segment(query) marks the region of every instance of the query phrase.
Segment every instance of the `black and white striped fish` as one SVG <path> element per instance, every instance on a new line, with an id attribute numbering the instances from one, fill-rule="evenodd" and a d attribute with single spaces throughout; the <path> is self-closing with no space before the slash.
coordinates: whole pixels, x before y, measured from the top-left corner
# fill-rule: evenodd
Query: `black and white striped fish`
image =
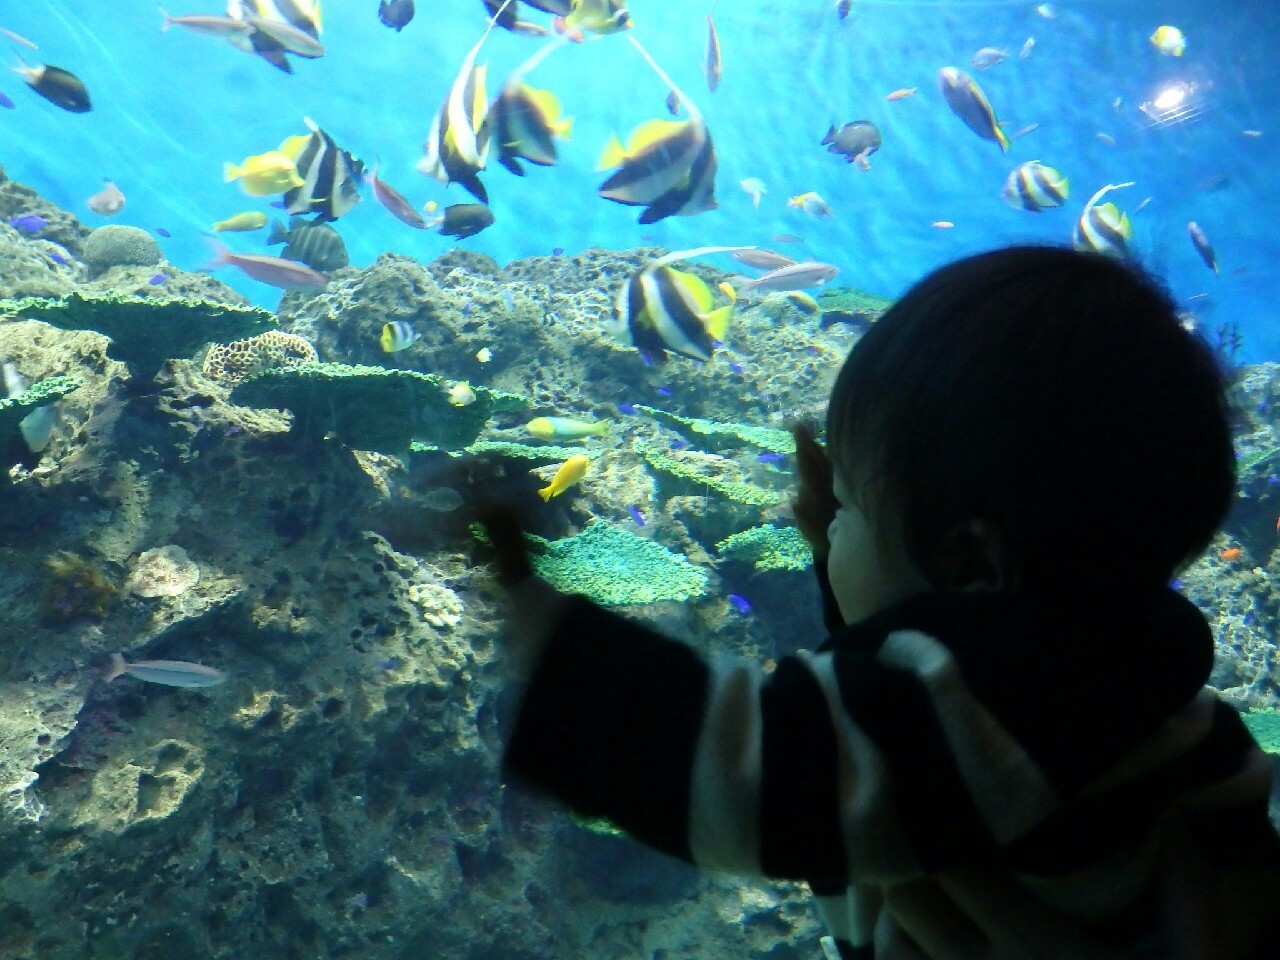
<path id="1" fill-rule="evenodd" d="M 281 151 L 294 160 L 302 185 L 287 192 L 283 198 L 287 212 L 293 215 L 317 214 L 316 222 L 333 221 L 351 210 L 360 200 L 359 187 L 363 179 L 364 163 L 354 158 L 351 153 L 338 147 L 330 136 L 309 118 L 304 119 L 312 134 L 290 137 L 281 146 Z"/>
<path id="2" fill-rule="evenodd" d="M 643 265 L 618 290 L 611 321 L 605 325 L 612 334 L 636 347 L 646 359 L 659 363 L 671 352 L 705 361 L 710 359 L 716 342 L 723 340 L 733 312 L 733 302 L 716 308 L 713 294 L 704 281 L 697 276 L 674 269 L 670 263 L 709 253 L 726 252 L 745 249 L 740 247 L 706 247 L 675 252 Z"/>
<path id="3" fill-rule="evenodd" d="M 1133 185 L 1132 182 L 1103 186 L 1091 197 L 1077 221 L 1073 233 L 1073 245 L 1078 249 L 1124 258 L 1130 255 L 1128 244 L 1132 237 L 1132 228 L 1128 215 L 1117 208 L 1114 203 L 1098 204 L 1100 198 L 1110 191 Z"/>
<path id="4" fill-rule="evenodd" d="M 291 48 L 300 47 L 305 51 L 308 38 L 318 46 L 322 27 L 320 0 L 227 0 L 227 18 L 249 24 L 250 30 L 227 35 L 228 41 L 238 48 L 257 55 L 286 73 L 292 73 L 292 67 L 287 58 L 289 52 L 312 59 L 323 54 L 323 49 L 300 52 Z M 287 44 L 273 34 L 301 41 Z"/>
<path id="5" fill-rule="evenodd" d="M 1035 161 L 1029 161 L 1021 164 L 1010 173 L 1001 194 L 1006 203 L 1015 208 L 1035 212 L 1048 208 L 1061 206 L 1069 194 L 1069 181 L 1056 169 Z"/>
<path id="6" fill-rule="evenodd" d="M 477 174 L 486 167 L 490 140 L 489 113 L 485 84 L 487 66 L 474 63 L 484 37 L 467 55 L 444 101 L 435 115 L 424 145 L 424 155 L 417 165 L 418 170 L 445 184 L 459 183 L 483 203 L 488 203 L 488 194 Z"/>

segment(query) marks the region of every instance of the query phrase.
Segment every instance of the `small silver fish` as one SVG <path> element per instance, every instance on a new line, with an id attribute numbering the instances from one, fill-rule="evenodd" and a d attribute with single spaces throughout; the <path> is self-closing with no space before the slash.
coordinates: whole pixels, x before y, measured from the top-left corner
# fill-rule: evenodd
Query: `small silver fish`
<path id="1" fill-rule="evenodd" d="M 1005 51 L 992 47 L 984 47 L 976 52 L 971 59 L 971 64 L 975 69 L 984 70 L 994 66 L 1006 59 L 1007 55 Z"/>
<path id="2" fill-rule="evenodd" d="M 743 282 L 734 284 L 738 296 L 748 296 L 758 291 L 769 292 L 781 292 L 801 290 L 824 284 L 835 277 L 839 271 L 834 265 L 814 261 L 807 261 L 778 268 L 755 279 L 747 279 Z"/>
<path id="3" fill-rule="evenodd" d="M 1188 234 L 1193 245 L 1203 261 L 1215 274 L 1219 273 L 1214 250 L 1207 236 L 1203 230 L 1196 222 L 1192 221 L 1187 224 Z"/>
<path id="4" fill-rule="evenodd" d="M 1019 59 L 1025 60 L 1029 57 L 1034 47 L 1036 42 L 1033 37 L 1028 37 L 1020 49 L 1019 54 Z"/>
<path id="5" fill-rule="evenodd" d="M 191 662 L 167 660 L 147 660 L 127 663 L 119 652 L 112 655 L 111 666 L 103 678 L 108 683 L 125 673 L 143 681 L 184 688 L 199 688 L 217 685 L 226 681 L 228 675 L 220 670 Z"/>
<path id="6" fill-rule="evenodd" d="M 738 250 L 732 254 L 733 259 L 748 266 L 765 270 L 774 270 L 795 264 L 795 260 L 777 252 L 765 249 Z"/>

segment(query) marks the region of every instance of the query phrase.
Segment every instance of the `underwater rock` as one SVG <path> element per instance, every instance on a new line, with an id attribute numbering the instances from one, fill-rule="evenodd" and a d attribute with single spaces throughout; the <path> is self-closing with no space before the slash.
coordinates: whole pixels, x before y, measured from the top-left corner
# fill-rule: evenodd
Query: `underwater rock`
<path id="1" fill-rule="evenodd" d="M 15 396 L 0 399 L 0 448 L 4 444 L 12 431 L 35 410 L 57 402 L 83 386 L 84 381 L 76 377 L 57 376 L 44 379 L 29 386 L 23 391 Z"/>
<path id="2" fill-rule="evenodd" d="M 122 266 L 153 266 L 161 263 L 164 258 L 157 241 L 146 231 L 136 227 L 118 224 L 109 224 L 93 230 L 83 244 L 80 257 L 90 269 L 92 275 L 96 276 L 113 267 Z"/>
<path id="3" fill-rule="evenodd" d="M 200 582 L 200 567 L 191 560 L 184 549 L 179 546 L 171 544 L 145 551 L 137 557 L 125 582 L 125 589 L 136 595 L 149 598 L 179 596 Z"/>
<path id="4" fill-rule="evenodd" d="M 0 224 L 8 225 L 10 218 L 37 215 L 45 224 L 34 234 L 25 234 L 26 239 L 44 241 L 55 244 L 76 256 L 80 254 L 82 245 L 91 232 L 90 228 L 83 226 L 74 215 L 58 207 L 42 197 L 34 190 L 18 182 L 0 177 Z"/>

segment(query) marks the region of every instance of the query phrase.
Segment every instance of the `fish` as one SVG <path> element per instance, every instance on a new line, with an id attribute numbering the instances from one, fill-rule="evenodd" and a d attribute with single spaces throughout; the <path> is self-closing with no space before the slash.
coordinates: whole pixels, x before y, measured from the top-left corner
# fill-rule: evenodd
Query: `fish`
<path id="1" fill-rule="evenodd" d="M 1164 55 L 1178 57 L 1182 56 L 1187 47 L 1187 39 L 1181 30 L 1175 26 L 1163 25 L 1157 28 L 1149 38 L 1151 44 Z"/>
<path id="2" fill-rule="evenodd" d="M 1106 145 L 1112 147 L 1114 147 L 1118 144 L 1114 137 L 1104 132 L 1095 132 L 1095 138 Z"/>
<path id="3" fill-rule="evenodd" d="M 643 265 L 622 284 L 616 296 L 611 318 L 605 322 L 605 329 L 618 339 L 637 348 L 643 357 L 653 362 L 663 362 L 669 352 L 704 361 L 710 360 L 716 342 L 723 340 L 734 311 L 734 302 L 716 308 L 713 294 L 705 282 L 695 275 L 676 270 L 672 263 L 709 253 L 734 251 L 742 248 L 704 247 L 691 250 L 673 252 Z"/>
<path id="4" fill-rule="evenodd" d="M 417 229 L 425 229 L 427 223 L 408 200 L 397 190 L 380 178 L 376 167 L 365 175 L 365 181 L 373 188 L 376 199 L 394 216 L 402 222 Z"/>
<path id="5" fill-rule="evenodd" d="M 571 12 L 572 8 L 571 0 L 523 0 L 527 5 L 544 12 L 557 16 L 566 16 Z"/>
<path id="6" fill-rule="evenodd" d="M 421 502 L 426 508 L 436 512 L 453 512 L 464 503 L 464 499 L 460 493 L 453 488 L 445 486 L 431 489 L 422 496 Z"/>
<path id="7" fill-rule="evenodd" d="M 476 203 L 451 204 L 440 214 L 429 216 L 426 221 L 427 226 L 437 229 L 442 235 L 463 239 L 473 236 L 493 224 L 495 219 L 494 215 L 487 205 Z"/>
<path id="8" fill-rule="evenodd" d="M 280 220 L 273 221 L 272 228 L 265 241 L 267 245 L 286 244 L 282 252 L 283 257 L 289 260 L 302 262 L 316 271 L 331 272 L 349 265 L 349 259 L 345 244 L 340 234 L 330 224 L 306 221 L 300 218 L 293 218 L 287 228 Z"/>
<path id="9" fill-rule="evenodd" d="M 1219 559 L 1228 562 L 1236 560 L 1243 554 L 1243 550 L 1239 547 L 1229 547 L 1222 550 L 1219 554 Z"/>
<path id="10" fill-rule="evenodd" d="M 125 196 L 116 184 L 107 179 L 103 188 L 88 199 L 86 203 L 90 210 L 102 216 L 113 216 L 123 208 L 126 202 Z"/>
<path id="11" fill-rule="evenodd" d="M 34 235 L 45 229 L 48 225 L 48 220 L 43 216 L 36 214 L 25 214 L 8 218 L 8 223 L 15 229 L 28 234 Z"/>
<path id="12" fill-rule="evenodd" d="M 674 116 L 678 116 L 681 111 L 679 95 L 674 90 L 669 92 L 665 100 L 665 105 L 670 115 Z"/>
<path id="13" fill-rule="evenodd" d="M 213 232 L 244 232 L 257 230 L 266 226 L 268 222 L 267 215 L 259 211 L 246 211 L 234 215 L 228 218 L 215 222 L 212 226 Z"/>
<path id="14" fill-rule="evenodd" d="M 800 243 L 804 242 L 803 238 L 790 233 L 781 233 L 773 236 L 772 238 L 775 242 L 789 244 Z"/>
<path id="15" fill-rule="evenodd" d="M 977 51 L 971 58 L 971 66 L 982 71 L 998 64 L 1007 58 L 1007 52 L 993 47 L 984 47 Z"/>
<path id="16" fill-rule="evenodd" d="M 938 229 L 951 229 L 955 226 L 954 222 L 946 220 L 939 220 L 931 223 L 931 226 Z"/>
<path id="17" fill-rule="evenodd" d="M 733 259 L 748 266 L 765 270 L 772 270 L 795 264 L 795 260 L 784 255 L 767 249 L 746 249 L 732 253 Z"/>
<path id="18" fill-rule="evenodd" d="M 1056 169 L 1035 161 L 1028 161 L 1018 166 L 1009 174 L 1001 194 L 1003 200 L 1012 207 L 1033 212 L 1039 212 L 1044 209 L 1061 206 L 1069 196 L 1069 181 Z"/>
<path id="19" fill-rule="evenodd" d="M 844 155 L 848 163 L 855 163 L 864 170 L 870 169 L 869 157 L 880 149 L 882 142 L 880 130 L 874 123 L 868 120 L 857 120 L 843 125 L 838 129 L 832 124 L 820 143 L 828 146 L 828 152 Z"/>
<path id="20" fill-rule="evenodd" d="M 349 211 L 360 201 L 359 185 L 363 179 L 364 163 L 354 158 L 351 153 L 338 147 L 330 136 L 309 118 L 303 118 L 311 133 L 288 138 L 279 150 L 294 161 L 297 173 L 302 182 L 288 190 L 283 197 L 286 211 L 291 214 L 316 213 L 316 222 L 334 221 Z"/>
<path id="21" fill-rule="evenodd" d="M 201 688 L 221 684 L 227 680 L 227 674 L 221 670 L 192 662 L 168 660 L 146 660 L 127 663 L 119 652 L 111 656 L 111 665 L 103 677 L 106 683 L 126 674 L 142 681 L 183 688 Z"/>
<path id="22" fill-rule="evenodd" d="M 646 526 L 646 519 L 644 515 L 636 505 L 629 505 L 628 511 L 633 521 L 639 526 Z"/>
<path id="23" fill-rule="evenodd" d="M 1132 185 L 1132 182 L 1104 186 L 1091 197 L 1077 221 L 1073 231 L 1073 244 L 1075 248 L 1123 258 L 1129 255 L 1128 243 L 1132 237 L 1132 228 L 1128 216 L 1110 202 L 1099 206 L 1098 201 L 1108 192 Z"/>
<path id="24" fill-rule="evenodd" d="M 1031 54 L 1036 42 L 1033 37 L 1028 37 L 1020 49 L 1018 55 L 1020 60 L 1026 60 Z"/>
<path id="25" fill-rule="evenodd" d="M 19 430 L 30 451 L 40 453 L 47 447 L 56 432 L 60 416 L 56 402 L 37 406 L 18 423 Z M 15 397 L 27 390 L 30 384 L 13 363 L 5 362 L 2 368 L 6 393 L 9 398 Z"/>
<path id="26" fill-rule="evenodd" d="M 13 31 L 4 28 L 0 28 L 0 32 L 15 42 L 32 50 L 38 50 L 39 48 L 37 44 L 23 36 Z"/>
<path id="27" fill-rule="evenodd" d="M 205 269 L 209 270 L 224 266 L 234 266 L 253 279 L 285 290 L 304 289 L 319 289 L 328 285 L 328 278 L 304 263 L 269 255 L 234 253 L 217 241 L 213 241 L 216 257 Z"/>
<path id="28" fill-rule="evenodd" d="M 1041 3 L 1035 7 L 1035 11 L 1042 19 L 1051 20 L 1057 18 L 1057 12 L 1055 7 L 1050 3 Z"/>
<path id="29" fill-rule="evenodd" d="M 576 42 L 582 42 L 587 32 L 603 35 L 624 31 L 631 28 L 632 22 L 624 0 L 570 0 L 570 9 L 568 13 L 555 18 L 553 25 L 557 32 Z"/>
<path id="30" fill-rule="evenodd" d="M 729 594 L 726 599 L 736 612 L 744 616 L 750 613 L 751 605 L 748 600 L 740 595 L 734 594 Z"/>
<path id="31" fill-rule="evenodd" d="M 421 338 L 421 334 L 408 322 L 400 320 L 386 322 L 382 329 L 380 337 L 380 346 L 385 353 L 395 353 L 409 348 Z"/>
<path id="32" fill-rule="evenodd" d="M 793 304 L 797 309 L 806 314 L 813 315 L 821 312 L 821 305 L 815 299 L 801 291 L 789 291 L 782 295 Z M 779 455 L 773 455 L 784 459 Z"/>
<path id="33" fill-rule="evenodd" d="M 969 75 L 954 67 L 943 67 L 938 74 L 939 87 L 951 110 L 958 117 L 978 136 L 996 142 L 1004 152 L 1008 150 L 1009 142 L 1002 130 L 993 110 L 982 90 Z"/>
<path id="34" fill-rule="evenodd" d="M 148 284 L 154 286 L 159 286 L 165 284 L 168 279 L 167 275 L 162 273 L 157 273 L 148 278 Z"/>
<path id="35" fill-rule="evenodd" d="M 493 358 L 493 352 L 491 348 L 486 346 L 479 349 L 475 355 L 475 358 L 478 362 L 483 364 L 491 362 Z"/>
<path id="36" fill-rule="evenodd" d="M 473 388 L 466 381 L 456 381 L 445 390 L 449 404 L 459 407 L 470 405 L 477 400 L 477 396 Z"/>
<path id="37" fill-rule="evenodd" d="M 0 91 L 0 107 L 11 110 L 16 108 L 16 105 L 10 97 L 2 91 Z"/>
<path id="38" fill-rule="evenodd" d="M 700 117 L 691 116 L 688 120 L 651 119 L 640 124 L 632 133 L 625 147 L 616 135 L 610 138 L 597 165 L 597 169 L 620 168 L 597 189 L 598 196 L 621 204 L 647 207 L 639 219 L 640 224 L 652 223 L 671 215 L 689 215 L 715 208 L 714 179 L 717 163 L 709 131 Z"/>
<path id="39" fill-rule="evenodd" d="M 415 14 L 414 0 L 380 0 L 378 15 L 381 22 L 386 26 L 395 29 L 398 33 L 412 20 Z"/>
<path id="40" fill-rule="evenodd" d="M 290 22 L 271 19 L 248 12 L 244 19 L 251 27 L 279 43 L 288 52 L 303 57 L 313 59 L 323 57 L 325 53 L 325 46 L 313 33 L 295 26 Z"/>
<path id="41" fill-rule="evenodd" d="M 918 90 L 917 86 L 908 88 L 900 88 L 893 91 L 888 94 L 885 99 L 890 102 L 899 101 L 915 95 Z"/>
<path id="42" fill-rule="evenodd" d="M 798 208 L 818 219 L 830 219 L 833 215 L 826 201 L 816 192 L 810 191 L 790 198 L 787 202 L 788 207 Z"/>
<path id="43" fill-rule="evenodd" d="M 1020 128 L 1013 134 L 1009 137 L 1010 141 L 1019 139 L 1034 132 L 1039 129 L 1040 123 L 1030 123 Z"/>
<path id="44" fill-rule="evenodd" d="M 704 60 L 704 74 L 709 91 L 713 93 L 717 90 L 721 81 L 723 69 L 721 49 L 713 18 L 715 3 L 711 12 L 707 16 L 707 39 Z"/>
<path id="45" fill-rule="evenodd" d="M 242 191 L 251 196 L 267 196 L 299 188 L 304 185 L 292 156 L 280 150 L 274 150 L 247 157 L 238 164 L 224 163 L 223 169 L 224 183 L 239 180 Z"/>
<path id="46" fill-rule="evenodd" d="M 1140 212 L 1150 204 L 1154 198 L 1152 196 L 1148 196 L 1138 203 L 1134 209 L 1135 214 Z"/>
<path id="47" fill-rule="evenodd" d="M 754 279 L 740 278 L 735 284 L 739 296 L 749 296 L 759 291 L 768 292 L 782 292 L 800 290 L 823 285 L 838 275 L 839 270 L 833 265 L 815 261 L 806 261 L 778 268 Z"/>
<path id="48" fill-rule="evenodd" d="M 851 12 L 852 4 L 852 0 L 836 0 L 835 6 L 838 18 L 842 21 L 846 19 Z"/>
<path id="49" fill-rule="evenodd" d="M 253 28 L 243 20 L 222 16 L 200 15 L 172 16 L 161 6 L 159 10 L 162 16 L 161 32 L 167 32 L 171 27 L 178 26 L 195 33 L 223 39 L 246 34 Z"/>
<path id="50" fill-rule="evenodd" d="M 1216 257 L 1212 246 L 1207 236 L 1203 230 L 1194 220 L 1187 224 L 1188 234 L 1195 249 L 1203 261 L 1215 274 L 1219 273 Z"/>
<path id="51" fill-rule="evenodd" d="M 24 63 L 18 67 L 14 67 L 13 72 L 20 74 L 30 88 L 42 97 L 62 109 L 72 113 L 86 113 L 92 110 L 91 97 L 84 83 L 76 76 L 68 70 L 47 63 L 33 68 Z"/>
<path id="52" fill-rule="evenodd" d="M 1264 135 L 1261 130 L 1253 129 L 1246 129 L 1241 132 L 1245 136 L 1253 138 L 1258 138 Z"/>
<path id="53" fill-rule="evenodd" d="M 489 114 L 486 91 L 486 65 L 477 66 L 475 61 L 487 32 L 467 54 L 443 102 L 435 114 L 424 144 L 424 156 L 418 161 L 417 170 L 444 184 L 459 183 L 482 203 L 488 203 L 488 194 L 478 175 L 487 165 L 490 136 Z"/>
<path id="54" fill-rule="evenodd" d="M 761 198 L 767 191 L 766 185 L 759 178 L 753 177 L 748 177 L 739 181 L 739 187 L 751 197 L 753 208 L 759 209 Z"/>
<path id="55" fill-rule="evenodd" d="M 306 47 L 308 41 L 318 44 L 322 28 L 320 0 L 228 0 L 227 17 L 245 22 L 250 28 L 245 34 L 227 36 L 228 41 L 241 50 L 255 54 L 285 72 L 293 72 L 286 56 L 290 51 L 307 58 L 319 55 L 301 50 L 290 50 L 288 44 L 278 37 L 283 36 L 295 46 Z"/>
<path id="56" fill-rule="evenodd" d="M 499 163 L 512 173 L 523 177 L 525 171 L 519 163 L 521 159 L 543 166 L 554 165 L 558 159 L 556 139 L 567 139 L 572 132 L 573 119 L 563 116 L 561 106 L 555 95 L 548 90 L 535 88 L 520 81 L 505 83 L 489 110 L 492 143 L 496 145 Z"/>
<path id="57" fill-rule="evenodd" d="M 590 459 L 584 455 L 576 455 L 569 458 L 559 467 L 549 485 L 538 490 L 538 494 L 545 502 L 549 502 L 552 498 L 561 495 L 581 480 L 587 472 L 590 464 Z"/>
<path id="58" fill-rule="evenodd" d="M 171 238 L 171 233 L 167 229 L 163 228 L 156 228 L 156 234 L 164 238 Z"/>
<path id="59" fill-rule="evenodd" d="M 525 428 L 530 434 L 543 440 L 575 440 L 593 436 L 606 437 L 609 433 L 609 424 L 603 420 L 590 422 L 570 418 L 554 417 L 537 417 L 528 422 Z"/>

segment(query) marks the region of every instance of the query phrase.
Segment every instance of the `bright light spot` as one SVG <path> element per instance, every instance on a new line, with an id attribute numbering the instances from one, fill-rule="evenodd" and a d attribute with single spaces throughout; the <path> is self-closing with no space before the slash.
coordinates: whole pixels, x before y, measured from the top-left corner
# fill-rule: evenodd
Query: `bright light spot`
<path id="1" fill-rule="evenodd" d="M 1152 102 L 1152 106 L 1162 112 L 1171 111 L 1183 103 L 1190 91 L 1186 86 L 1180 83 L 1175 83 L 1161 90 Z"/>

